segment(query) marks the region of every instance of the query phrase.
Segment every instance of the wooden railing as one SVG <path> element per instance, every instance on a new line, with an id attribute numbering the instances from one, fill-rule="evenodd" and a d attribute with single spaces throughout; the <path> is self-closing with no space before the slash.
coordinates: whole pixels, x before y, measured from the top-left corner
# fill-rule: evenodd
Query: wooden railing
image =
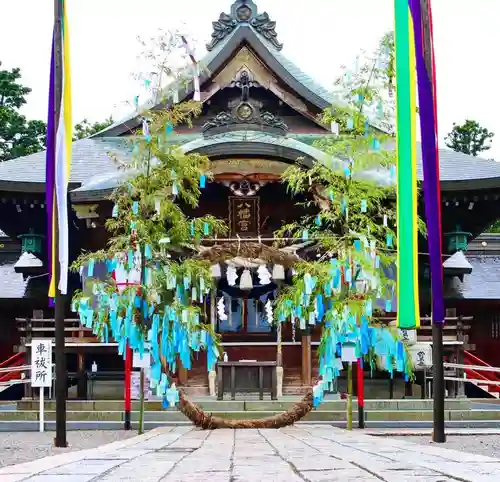
<path id="1" fill-rule="evenodd" d="M 475 351 L 475 345 L 469 344 L 469 337 L 468 333 L 471 329 L 471 322 L 473 321 L 473 317 L 446 317 L 443 329 L 443 344 L 446 346 L 454 346 L 458 345 L 462 346 L 464 350 Z M 417 342 L 432 342 L 432 319 L 429 317 L 423 317 L 420 319 L 421 325 L 417 332 Z M 385 317 L 380 319 L 381 322 L 390 325 L 395 325 L 397 321 L 393 318 Z"/>
<path id="2" fill-rule="evenodd" d="M 25 346 L 30 343 L 33 338 L 48 338 L 55 339 L 55 319 L 46 318 L 29 318 L 23 319 L 17 318 L 16 321 L 18 330 L 21 334 L 21 344 Z M 462 345 L 464 350 L 474 351 L 476 346 L 469 344 L 468 333 L 471 328 L 472 317 L 449 317 L 445 319 L 443 341 L 445 345 Z M 91 329 L 82 326 L 80 320 L 76 319 L 65 319 L 65 333 L 69 335 L 65 337 L 65 344 L 90 343 L 100 343 L 100 340 L 93 334 Z M 421 317 L 421 327 L 417 331 L 417 342 L 432 342 L 432 319 L 427 317 Z M 246 340 L 239 343 L 232 343 L 228 341 L 224 345 L 229 346 L 233 345 L 242 346 L 261 345 L 261 343 L 250 340 Z M 378 320 L 387 325 L 395 325 L 396 319 L 389 317 L 383 317 Z M 275 345 L 277 342 L 269 342 L 264 345 Z"/>
<path id="3" fill-rule="evenodd" d="M 55 319 L 22 319 L 16 318 L 17 328 L 21 335 L 20 341 L 23 346 L 29 345 L 33 338 L 42 338 L 55 340 Z M 64 329 L 65 335 L 65 344 L 88 343 L 99 343 L 100 340 L 93 334 L 91 329 L 82 326 L 79 319 L 64 319 Z"/>

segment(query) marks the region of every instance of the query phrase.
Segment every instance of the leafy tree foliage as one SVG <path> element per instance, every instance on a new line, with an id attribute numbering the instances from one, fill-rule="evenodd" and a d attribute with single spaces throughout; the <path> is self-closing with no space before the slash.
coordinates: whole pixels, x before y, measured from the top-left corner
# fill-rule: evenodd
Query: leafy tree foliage
<path id="1" fill-rule="evenodd" d="M 225 224 L 214 217 L 190 218 L 184 213 L 183 206 L 196 207 L 200 196 L 199 179 L 206 175 L 209 159 L 199 154 L 185 154 L 167 141 L 177 124 L 190 123 L 192 117 L 200 112 L 200 103 L 190 102 L 173 106 L 171 110 L 147 113 L 149 120 L 144 123 L 142 132 L 133 137 L 134 151 L 132 160 L 121 162 L 130 175 L 111 195 L 115 205 L 112 216 L 107 222 L 106 226 L 111 235 L 107 248 L 98 252 L 82 254 L 72 268 L 89 270 L 89 284 L 74 296 L 74 305 L 85 324 L 105 340 L 112 336 L 119 344 L 122 353 L 127 343 L 135 351 L 144 350 L 144 343 L 149 338 L 153 343 L 153 362 L 152 375 L 163 395 L 171 384 L 179 358 L 188 369 L 193 351 L 206 348 L 214 361 L 218 354 L 217 339 L 210 326 L 202 318 L 204 300 L 213 283 L 209 262 L 193 258 L 204 235 L 224 234 Z M 104 262 L 108 267 L 108 274 L 105 279 L 91 279 L 95 262 Z M 117 270 L 127 271 L 128 286 L 122 287 L 111 273 Z M 180 341 L 173 344 L 172 336 Z M 134 271 L 138 276 L 132 280 Z"/>
<path id="2" fill-rule="evenodd" d="M 46 133 L 46 125 L 43 121 L 35 120 L 27 120 L 26 117 L 19 113 L 19 109 L 26 104 L 26 96 L 31 92 L 30 88 L 24 86 L 20 83 L 21 75 L 20 69 L 15 68 L 11 70 L 0 70 L 0 162 L 18 157 L 35 153 L 43 149 L 45 145 Z"/>
<path id="3" fill-rule="evenodd" d="M 286 171 L 282 177 L 292 194 L 306 196 L 305 206 L 310 212 L 295 222 L 284 226 L 276 233 L 278 238 L 289 237 L 311 241 L 316 245 L 321 257 L 316 261 L 303 261 L 296 266 L 293 284 L 282 291 L 278 301 L 278 319 L 300 320 L 300 330 L 319 323 L 323 332 L 319 351 L 321 381 L 314 389 L 315 404 L 320 402 L 327 382 L 338 375 L 338 364 L 335 360 L 338 343 L 355 343 L 358 357 L 365 358 L 373 366 L 377 365 L 392 372 L 394 366 L 408 376 L 412 373 L 411 361 L 399 341 L 397 333 L 379 324 L 378 316 L 385 311 L 396 311 L 390 306 L 395 294 L 394 277 L 387 274 L 394 269 L 396 261 L 395 236 L 395 150 L 382 148 L 393 143 L 393 111 L 394 50 L 389 33 L 381 41 L 379 47 L 373 54 L 358 58 L 353 72 L 346 69 L 336 83 L 338 101 L 324 112 L 321 119 L 325 125 L 331 126 L 335 135 L 326 136 L 314 145 L 326 155 L 307 169 L 300 162 Z M 364 343 L 368 339 L 378 339 L 399 348 L 384 358 L 379 356 L 376 342 Z M 385 305 L 379 306 L 385 298 Z"/>
<path id="4" fill-rule="evenodd" d="M 464 153 L 469 155 L 476 156 L 481 152 L 491 149 L 491 144 L 494 133 L 483 127 L 476 121 L 467 119 L 464 124 L 458 125 L 454 122 L 452 131 L 446 136 L 446 145 L 455 151 Z"/>
<path id="5" fill-rule="evenodd" d="M 87 138 L 103 130 L 113 124 L 113 119 L 111 115 L 110 117 L 101 122 L 91 122 L 85 118 L 79 123 L 75 125 L 74 130 L 73 140 L 75 141 L 81 139 Z"/>

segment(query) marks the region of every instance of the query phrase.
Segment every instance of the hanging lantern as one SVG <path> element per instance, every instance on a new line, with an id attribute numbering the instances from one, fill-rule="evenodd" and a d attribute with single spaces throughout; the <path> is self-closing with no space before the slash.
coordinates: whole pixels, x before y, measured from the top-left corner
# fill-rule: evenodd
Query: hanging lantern
<path id="1" fill-rule="evenodd" d="M 215 264 L 211 266 L 211 274 L 212 278 L 216 278 L 217 279 L 221 278 L 221 268 L 219 264 Z"/>
<path id="2" fill-rule="evenodd" d="M 267 285 L 271 283 L 271 274 L 267 268 L 266 265 L 260 265 L 257 270 L 257 271 L 259 278 L 259 283 L 262 285 Z"/>
<path id="3" fill-rule="evenodd" d="M 240 289 L 243 290 L 251 290 L 253 287 L 253 282 L 251 274 L 249 270 L 245 269 L 241 277 L 240 282 Z"/>
<path id="4" fill-rule="evenodd" d="M 283 265 L 275 264 L 273 267 L 272 278 L 275 280 L 284 280 L 285 278 L 285 271 Z"/>

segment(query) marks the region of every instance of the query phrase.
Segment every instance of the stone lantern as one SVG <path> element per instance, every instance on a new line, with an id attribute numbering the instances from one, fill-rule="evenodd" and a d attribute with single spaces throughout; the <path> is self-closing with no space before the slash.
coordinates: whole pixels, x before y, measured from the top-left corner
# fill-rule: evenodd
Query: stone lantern
<path id="1" fill-rule="evenodd" d="M 468 232 L 461 231 L 460 226 L 457 226 L 455 231 L 444 234 L 447 240 L 447 251 L 451 254 L 461 251 L 466 252 L 468 247 L 468 241 L 472 234 Z"/>

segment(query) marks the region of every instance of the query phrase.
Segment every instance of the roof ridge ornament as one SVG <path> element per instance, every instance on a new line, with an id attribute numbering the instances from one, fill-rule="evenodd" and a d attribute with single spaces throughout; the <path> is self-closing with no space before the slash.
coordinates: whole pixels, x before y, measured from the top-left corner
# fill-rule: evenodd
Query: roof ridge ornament
<path id="1" fill-rule="evenodd" d="M 276 22 L 271 20 L 267 11 L 259 14 L 256 4 L 251 0 L 236 0 L 231 7 L 231 13 L 227 14 L 223 12 L 220 15 L 218 20 L 212 23 L 213 27 L 212 38 L 210 42 L 206 45 L 207 51 L 212 51 L 219 43 L 236 29 L 239 24 L 246 23 L 250 25 L 272 45 L 278 51 L 283 48 L 283 44 L 278 41 L 277 34 L 275 30 Z"/>

